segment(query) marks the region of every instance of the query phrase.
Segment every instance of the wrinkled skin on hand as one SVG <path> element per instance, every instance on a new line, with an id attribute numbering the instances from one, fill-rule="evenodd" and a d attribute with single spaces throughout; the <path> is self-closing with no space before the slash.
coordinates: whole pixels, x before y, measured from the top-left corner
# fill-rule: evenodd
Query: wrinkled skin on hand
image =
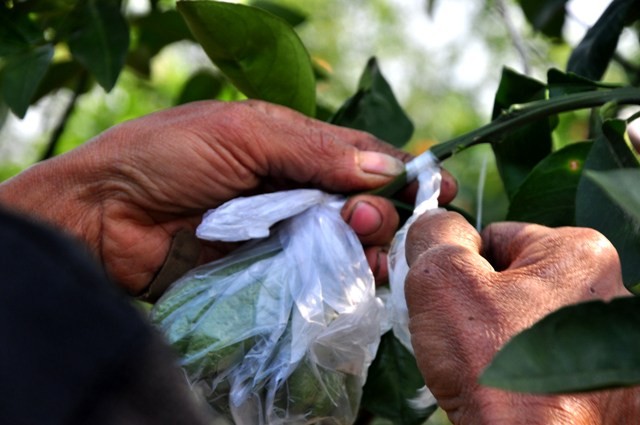
<path id="1" fill-rule="evenodd" d="M 35 166 L 0 185 L 0 204 L 50 223 L 84 240 L 105 266 L 106 270 L 133 295 L 142 292 L 162 265 L 167 256 L 172 238 L 180 229 L 194 230 L 205 211 L 238 196 L 302 186 L 319 188 L 334 193 L 351 193 L 376 188 L 388 182 L 402 170 L 402 163 L 408 156 L 366 133 L 334 126 L 311 119 L 286 108 L 257 101 L 233 102 L 206 101 L 194 103 L 163 111 L 116 126 L 75 150 Z M 344 206 L 343 215 L 361 238 L 372 268 L 380 279 L 386 278 L 386 259 L 384 247 L 389 243 L 398 223 L 398 217 L 390 202 L 373 196 L 355 196 Z M 202 251 L 200 263 L 213 260 L 229 250 L 229 246 L 209 244 Z M 456 186 L 450 175 L 444 175 L 441 201 L 448 202 L 455 196 Z"/>
<path id="2" fill-rule="evenodd" d="M 513 393 L 480 386 L 476 380 L 496 353 L 512 336 L 530 326 L 549 313 L 565 305 L 596 299 L 610 300 L 614 297 L 629 295 L 622 283 L 619 260 L 615 249 L 604 236 L 593 230 L 581 228 L 550 228 L 526 223 L 499 223 L 488 226 L 481 235 L 459 214 L 437 211 L 421 217 L 410 229 L 407 241 L 407 258 L 410 268 L 406 283 L 406 290 L 413 344 L 418 362 L 427 384 L 454 424 L 567 424 L 636 423 L 640 409 L 640 396 L 637 388 L 577 394 L 548 396 Z"/>

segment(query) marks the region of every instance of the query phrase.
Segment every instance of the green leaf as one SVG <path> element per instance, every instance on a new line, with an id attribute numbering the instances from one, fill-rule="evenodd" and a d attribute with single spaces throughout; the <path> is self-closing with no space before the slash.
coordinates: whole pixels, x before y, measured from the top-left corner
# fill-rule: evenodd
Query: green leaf
<path id="1" fill-rule="evenodd" d="M 70 24 L 73 19 L 71 14 L 78 4 L 87 0 L 39 0 L 37 1 L 14 1 L 14 10 L 19 14 L 27 17 L 37 24 L 40 31 L 40 38 L 42 38 L 42 34 L 45 29 L 50 32 L 50 35 L 55 35 L 55 39 L 61 41 L 67 39 L 69 32 Z"/>
<path id="2" fill-rule="evenodd" d="M 383 335 L 376 357 L 369 368 L 367 381 L 363 389 L 363 394 L 361 402 L 361 407 L 370 412 L 392 421 L 396 425 L 422 425 L 435 409 L 435 405 L 423 411 L 417 411 L 409 405 L 409 400 L 414 399 L 424 384 L 421 373 L 418 368 L 414 357 L 395 337 L 391 331 Z"/>
<path id="3" fill-rule="evenodd" d="M 193 40 L 193 37 L 182 16 L 175 10 L 160 11 L 155 9 L 148 14 L 133 21 L 132 26 L 138 35 L 137 42 L 134 47 L 128 54 L 126 60 L 126 64 L 148 78 L 150 75 L 150 63 L 153 57 L 164 47 L 178 41 L 188 39 Z"/>
<path id="4" fill-rule="evenodd" d="M 38 15 L 38 20 L 42 19 L 42 14 L 46 20 L 52 16 L 58 16 L 70 13 L 78 2 L 84 0 L 40 0 L 36 1 L 13 1 L 13 9 L 19 11 L 19 13 L 32 14 Z"/>
<path id="5" fill-rule="evenodd" d="M 174 10 L 160 11 L 154 10 L 149 14 L 140 19 L 136 22 L 140 32 L 139 43 L 148 47 L 152 56 L 158 53 L 161 49 L 170 44 L 182 40 L 194 38 L 184 20 L 178 12 Z"/>
<path id="6" fill-rule="evenodd" d="M 610 88 L 619 87 L 619 85 L 605 83 L 594 81 L 571 72 L 565 73 L 557 69 L 553 68 L 547 72 L 547 77 L 549 93 L 550 98 L 562 96 L 562 95 L 599 90 L 601 88 Z"/>
<path id="7" fill-rule="evenodd" d="M 511 200 L 519 187 L 535 165 L 551 152 L 552 143 L 550 119 L 546 118 L 523 126 L 507 135 L 498 143 L 493 143 L 492 148 L 496 158 L 496 164 L 508 196 Z M 496 95 L 493 112 L 493 119 L 497 118 L 513 104 L 545 99 L 546 95 L 546 86 L 542 83 L 505 67 Z"/>
<path id="8" fill-rule="evenodd" d="M 544 1 L 538 0 L 518 0 L 527 19 L 531 24 L 535 30 L 539 31 L 549 37 L 558 39 L 562 39 L 562 31 L 565 20 L 566 10 L 565 11 L 567 0 L 548 0 Z"/>
<path id="9" fill-rule="evenodd" d="M 77 81 L 84 69 L 75 61 L 62 61 L 52 63 L 48 68 L 33 97 L 32 102 L 33 104 L 43 97 L 61 88 L 71 88 L 74 81 Z"/>
<path id="10" fill-rule="evenodd" d="M 317 105 L 316 106 L 316 114 L 315 118 L 322 121 L 328 122 L 335 114 L 335 110 L 325 105 L 319 104 Z"/>
<path id="11" fill-rule="evenodd" d="M 342 105 L 331 120 L 333 124 L 366 131 L 387 142 L 397 147 L 402 147 L 408 142 L 414 130 L 414 126 L 397 101 L 389 85 L 382 74 L 375 58 L 370 58 L 360 79 L 358 91 Z"/>
<path id="12" fill-rule="evenodd" d="M 29 17 L 26 13 L 17 13 L 12 10 L 7 10 L 4 5 L 0 7 L 0 57 L 11 55 L 23 52 L 31 48 L 31 44 L 35 44 L 43 39 L 43 33 Z"/>
<path id="13" fill-rule="evenodd" d="M 587 171 L 586 176 L 597 184 L 608 196 L 619 207 L 640 226 L 640 184 L 640 169 L 618 169 L 605 172 Z"/>
<path id="14" fill-rule="evenodd" d="M 92 73 L 100 85 L 107 91 L 112 89 L 124 65 L 129 46 L 129 32 L 127 23 L 120 10 L 118 2 L 113 0 L 88 0 L 79 4 L 79 8 L 74 11 L 74 21 L 77 25 L 68 40 L 69 47 L 73 57 Z"/>
<path id="15" fill-rule="evenodd" d="M 211 99 L 215 99 L 221 91 L 224 85 L 224 83 L 219 76 L 208 70 L 202 70 L 191 76 L 191 78 L 186 83 L 180 95 L 176 104 L 182 104 L 195 101 Z"/>
<path id="16" fill-rule="evenodd" d="M 582 175 L 576 196 L 576 225 L 584 227 L 591 227 L 599 231 L 611 241 L 616 248 L 621 260 L 623 280 L 626 286 L 631 287 L 640 282 L 640 228 L 635 221 L 596 184 L 592 179 Z M 603 124 L 602 133 L 596 140 L 586 161 L 584 169 L 595 171 L 607 171 L 625 168 L 638 169 L 639 165 L 636 158 L 625 141 L 626 122 L 619 120 L 608 120 Z"/>
<path id="17" fill-rule="evenodd" d="M 291 8 L 272 2 L 274 1 L 258 0 L 254 0 L 249 3 L 251 6 L 260 8 L 269 12 L 283 19 L 293 27 L 295 27 L 305 22 L 307 18 L 306 16 L 298 11 Z"/>
<path id="18" fill-rule="evenodd" d="M 552 313 L 528 329 L 512 338 L 497 354 L 489 366 L 480 377 L 480 384 L 509 390 L 540 393 L 575 392 L 638 384 L 640 380 L 640 299 L 635 297 L 613 299 L 610 303 L 593 301 L 566 307 Z"/>
<path id="19" fill-rule="evenodd" d="M 170 44 L 182 40 L 193 40 L 193 36 L 181 15 L 175 10 L 169 10 L 163 11 L 153 10 L 152 12 L 136 21 L 137 26 L 140 32 L 139 43 L 143 44 L 150 49 L 152 56 L 159 52 L 161 49 Z"/>
<path id="20" fill-rule="evenodd" d="M 4 66 L 0 75 L 0 89 L 3 99 L 13 112 L 20 118 L 24 117 L 38 86 L 43 78 L 45 74 L 53 56 L 54 50 L 53 46 L 49 45 L 44 45 L 12 56 L 8 58 Z"/>
<path id="21" fill-rule="evenodd" d="M 582 40 L 572 52 L 567 65 L 567 70 L 583 76 L 592 80 L 600 80 L 605 72 L 617 46 L 620 35 L 625 25 L 629 13 L 633 11 L 633 6 L 638 0 L 614 0 L 603 13 L 598 20 L 587 32 Z"/>
<path id="22" fill-rule="evenodd" d="M 590 142 L 572 144 L 552 154 L 540 162 L 526 178 L 512 199 L 507 216 L 507 220 L 516 221 L 531 222 L 553 227 L 575 225 L 575 205 L 576 193 L 585 160 L 592 146 Z"/>
<path id="23" fill-rule="evenodd" d="M 203 47 L 209 57 L 219 68 L 247 97 L 260 99 L 290 107 L 310 116 L 315 116 L 315 82 L 310 57 L 295 31 L 283 20 L 261 9 L 237 4 L 208 1 L 181 1 L 176 6 L 183 16 L 196 39 Z"/>
<path id="24" fill-rule="evenodd" d="M 0 130 L 3 127 L 9 114 L 9 109 L 7 105 L 0 98 Z M 2 179 L 0 179 L 1 183 Z"/>

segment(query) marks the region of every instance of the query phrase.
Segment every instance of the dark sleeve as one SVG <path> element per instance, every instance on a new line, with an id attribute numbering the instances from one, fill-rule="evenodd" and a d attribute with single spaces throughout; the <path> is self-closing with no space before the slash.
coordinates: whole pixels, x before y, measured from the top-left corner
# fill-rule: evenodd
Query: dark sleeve
<path id="1" fill-rule="evenodd" d="M 126 296 L 107 280 L 103 273 L 81 246 L 49 229 L 0 210 L 0 424 L 27 425 L 90 424 L 205 424 L 208 414 L 190 393 L 184 376 L 175 364 L 173 355 Z"/>

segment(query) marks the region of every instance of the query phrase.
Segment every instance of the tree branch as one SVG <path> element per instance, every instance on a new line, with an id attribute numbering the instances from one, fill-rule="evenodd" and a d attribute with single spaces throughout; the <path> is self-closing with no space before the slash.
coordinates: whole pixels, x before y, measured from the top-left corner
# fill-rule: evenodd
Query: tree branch
<path id="1" fill-rule="evenodd" d="M 528 53 L 527 48 L 521 35 L 513 23 L 504 0 L 495 0 L 496 8 L 502 19 L 509 35 L 517 52 L 521 59 L 523 67 L 523 73 L 526 75 L 531 75 L 530 59 Z"/>
<path id="2" fill-rule="evenodd" d="M 88 79 L 88 75 L 86 71 L 82 71 L 79 77 L 72 97 L 56 127 L 53 131 L 45 150 L 40 159 L 42 161 L 53 157 L 59 141 L 65 129 L 69 119 L 75 108 L 78 99 L 81 94 L 84 93 Z"/>

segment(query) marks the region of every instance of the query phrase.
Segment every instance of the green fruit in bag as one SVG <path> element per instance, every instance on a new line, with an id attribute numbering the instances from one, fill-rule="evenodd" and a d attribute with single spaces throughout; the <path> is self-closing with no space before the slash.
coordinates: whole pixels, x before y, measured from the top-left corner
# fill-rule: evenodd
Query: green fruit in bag
<path id="1" fill-rule="evenodd" d="M 181 357 L 181 365 L 215 410 L 231 418 L 231 386 L 228 377 L 254 346 L 258 348 L 268 340 L 273 351 L 266 355 L 265 362 L 270 363 L 270 356 L 277 356 L 288 350 L 292 338 L 289 305 L 286 312 L 280 311 L 287 303 L 283 302 L 282 292 L 287 290 L 286 271 L 271 265 L 281 251 L 280 244 L 276 249 L 265 249 L 258 255 L 239 255 L 239 260 L 228 263 L 229 258 L 217 267 L 213 264 L 193 271 L 171 288 L 153 308 L 151 316 L 153 322 L 161 328 L 170 344 L 176 349 Z M 280 418 L 301 418 L 294 423 L 340 425 L 350 423 L 355 416 L 361 393 L 360 377 L 319 367 L 305 357 L 275 391 L 273 402 L 273 413 Z M 251 392 L 263 400 L 267 399 L 268 387 L 274 384 L 268 375 L 253 382 Z M 331 322 L 338 314 L 332 309 L 326 308 L 325 321 Z M 275 328 L 283 332 L 276 341 L 270 340 L 279 336 L 273 334 Z"/>
<path id="2" fill-rule="evenodd" d="M 353 375 L 334 370 L 330 370 L 318 367 L 307 361 L 303 360 L 276 393 L 273 407 L 292 416 L 302 416 L 309 419 L 308 423 L 316 423 L 336 425 L 348 423 L 355 416 L 359 403 L 362 385 L 359 378 Z"/>
<path id="3" fill-rule="evenodd" d="M 165 337 L 181 357 L 181 364 L 191 377 L 198 377 L 202 378 L 218 374 L 240 360 L 253 345 L 255 329 L 260 325 L 257 321 L 258 315 L 263 321 L 265 314 L 256 310 L 257 301 L 264 287 L 260 273 L 254 272 L 264 266 L 265 262 L 279 251 L 270 250 L 264 253 L 217 267 L 214 265 L 194 270 L 180 280 L 160 299 L 151 312 L 151 319 L 163 332 Z"/>

